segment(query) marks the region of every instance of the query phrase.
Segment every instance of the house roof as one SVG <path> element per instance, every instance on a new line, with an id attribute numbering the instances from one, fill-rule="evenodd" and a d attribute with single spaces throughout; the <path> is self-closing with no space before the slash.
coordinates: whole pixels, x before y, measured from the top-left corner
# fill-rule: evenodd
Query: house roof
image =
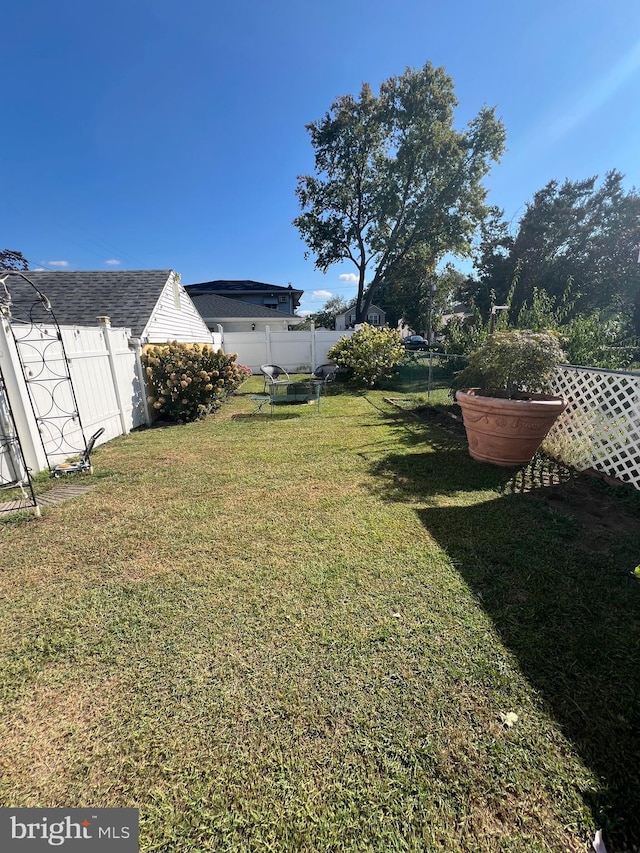
<path id="1" fill-rule="evenodd" d="M 344 311 L 336 316 L 344 316 L 352 311 L 356 308 L 356 302 L 351 303 Z M 385 310 L 376 304 L 372 303 L 369 307 L 368 311 L 371 312 L 372 309 L 382 314 L 386 314 Z"/>
<path id="2" fill-rule="evenodd" d="M 289 285 L 287 287 L 250 280 L 213 280 L 206 282 L 196 283 L 185 285 L 189 293 L 216 293 L 220 295 L 247 294 L 254 293 L 293 294 L 297 302 L 305 291 L 296 289 Z"/>
<path id="3" fill-rule="evenodd" d="M 263 318 L 278 319 L 293 318 L 297 315 L 230 298 L 211 293 L 197 294 L 190 294 L 191 298 L 202 317 L 207 318 Z"/>
<path id="4" fill-rule="evenodd" d="M 61 325 L 96 325 L 98 316 L 109 316 L 113 327 L 129 327 L 134 336 L 141 336 L 173 270 L 160 270 L 104 271 L 28 271 L 24 273 L 49 300 L 57 322 Z M 18 276 L 11 275 L 7 281 L 11 299 L 11 314 L 17 319 L 28 320 L 31 310 L 31 319 L 36 322 L 51 322 L 51 314 L 38 304 L 34 306 L 32 289 Z"/>

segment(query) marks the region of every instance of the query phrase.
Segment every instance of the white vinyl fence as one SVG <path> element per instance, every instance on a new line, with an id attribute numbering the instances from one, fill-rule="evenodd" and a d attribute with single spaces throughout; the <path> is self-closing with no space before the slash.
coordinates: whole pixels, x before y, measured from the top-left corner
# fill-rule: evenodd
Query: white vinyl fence
<path id="1" fill-rule="evenodd" d="M 548 440 L 554 450 L 563 461 L 581 470 L 592 468 L 629 483 L 640 490 L 640 374 L 560 364 L 550 384 L 552 392 L 568 399 L 568 405 L 550 432 Z"/>
<path id="2" fill-rule="evenodd" d="M 84 450 L 82 431 L 86 440 L 102 426 L 105 431 L 96 443 L 103 443 L 149 421 L 139 348 L 126 329 L 113 329 L 107 322 L 98 327 L 61 327 L 61 341 L 54 326 L 13 323 L 10 329 L 7 317 L 0 324 L 0 364 L 6 385 L 6 389 L 27 464 L 33 474 Z M 68 372 L 65 361 L 64 350 L 68 360 Z"/>
<path id="3" fill-rule="evenodd" d="M 340 338 L 352 335 L 352 331 L 335 331 L 315 328 L 299 331 L 271 331 L 267 326 L 265 330 L 241 332 L 222 332 L 223 350 L 228 353 L 237 353 L 238 363 L 249 366 L 253 373 L 259 373 L 261 364 L 276 364 L 290 372 L 311 372 L 319 365 L 328 362 L 327 352 Z"/>

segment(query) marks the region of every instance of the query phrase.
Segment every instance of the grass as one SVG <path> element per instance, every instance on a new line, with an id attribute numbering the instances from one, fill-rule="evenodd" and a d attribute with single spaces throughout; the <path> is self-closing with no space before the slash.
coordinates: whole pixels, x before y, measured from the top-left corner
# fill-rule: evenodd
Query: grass
<path id="1" fill-rule="evenodd" d="M 143 431 L 110 443 L 94 453 L 95 488 L 81 498 L 46 509 L 39 520 L 17 515 L 0 523 L 2 805 L 19 806 L 132 806 L 140 808 L 142 851 L 502 851 L 584 851 L 595 827 L 604 827 L 610 852 L 640 840 L 637 722 L 640 585 L 628 574 L 638 561 L 640 538 L 633 530 L 593 546 L 593 536 L 576 521 L 551 511 L 539 496 L 504 492 L 510 474 L 472 462 L 460 441 L 385 404 L 390 389 L 362 394 L 331 391 L 318 415 L 315 405 L 278 407 L 274 414 L 252 415 L 250 396 L 262 387 L 255 376 L 216 416 L 195 424 Z M 505 727 L 501 714 L 516 712 L 517 724 Z"/>

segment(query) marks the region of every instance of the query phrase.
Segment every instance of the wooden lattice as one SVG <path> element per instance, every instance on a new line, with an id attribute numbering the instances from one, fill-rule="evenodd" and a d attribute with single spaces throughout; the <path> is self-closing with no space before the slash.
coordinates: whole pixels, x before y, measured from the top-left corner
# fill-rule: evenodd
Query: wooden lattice
<path id="1" fill-rule="evenodd" d="M 640 491 L 640 374 L 564 365 L 559 365 L 550 384 L 553 393 L 563 396 L 568 402 L 567 407 L 550 432 L 546 444 L 550 451 L 564 462 L 582 470 L 590 467 L 632 484 Z"/>

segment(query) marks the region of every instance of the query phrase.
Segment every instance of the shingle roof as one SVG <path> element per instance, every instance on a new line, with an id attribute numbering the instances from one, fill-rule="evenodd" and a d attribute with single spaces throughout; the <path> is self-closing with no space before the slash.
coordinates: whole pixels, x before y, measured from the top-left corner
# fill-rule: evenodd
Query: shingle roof
<path id="1" fill-rule="evenodd" d="M 28 271 L 24 273 L 49 300 L 54 314 L 60 325 L 96 325 L 97 316 L 109 316 L 113 327 L 129 327 L 134 336 L 140 336 L 148 322 L 172 270 L 161 270 L 103 271 Z M 11 306 L 12 316 L 21 319 L 28 319 L 33 303 L 33 291 L 20 277 L 11 275 L 7 282 L 12 299 Z M 32 313 L 32 319 L 37 322 L 50 322 L 52 316 L 37 304 Z"/>
<path id="2" fill-rule="evenodd" d="M 285 312 L 215 294 L 189 294 L 196 307 L 203 318 L 211 319 L 220 318 L 265 318 L 278 319 L 295 317 L 295 315 Z"/>
<path id="3" fill-rule="evenodd" d="M 289 286 L 285 287 L 278 285 L 253 281 L 254 280 L 214 280 L 206 282 L 196 283 L 184 285 L 189 293 L 227 293 L 231 294 L 236 293 L 262 293 L 266 292 L 283 293 L 290 293 L 302 295 L 304 291 Z"/>
<path id="4" fill-rule="evenodd" d="M 347 308 L 336 316 L 343 316 L 351 311 L 356 308 L 357 303 L 358 302 L 354 301 L 349 304 Z M 373 303 L 371 303 L 368 310 L 370 311 L 373 309 L 386 314 L 386 310 Z"/>

